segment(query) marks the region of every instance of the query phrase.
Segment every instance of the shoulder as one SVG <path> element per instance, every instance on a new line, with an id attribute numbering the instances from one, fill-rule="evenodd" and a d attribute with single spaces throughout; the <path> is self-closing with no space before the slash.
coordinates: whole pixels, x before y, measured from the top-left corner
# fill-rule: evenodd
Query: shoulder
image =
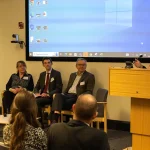
<path id="1" fill-rule="evenodd" d="M 85 73 L 91 76 L 93 76 L 95 75 L 87 71 Z"/>
<path id="2" fill-rule="evenodd" d="M 70 76 L 74 76 L 78 73 L 76 72 L 74 72 L 70 74 Z"/>
<path id="3" fill-rule="evenodd" d="M 99 130 L 98 129 L 89 127 L 89 132 L 93 133 L 94 136 L 100 139 L 103 139 L 107 138 L 107 134 L 103 131 Z"/>
<path id="4" fill-rule="evenodd" d="M 25 74 L 29 77 L 31 77 L 33 76 L 29 73 Z"/>
<path id="5" fill-rule="evenodd" d="M 36 128 L 30 125 L 27 125 L 26 131 L 27 129 L 27 131 L 32 133 L 37 136 L 42 137 L 46 135 L 44 131 L 43 132 L 42 128 L 38 127 L 39 128 Z"/>
<path id="6" fill-rule="evenodd" d="M 14 73 L 10 76 L 13 77 L 18 76 L 17 73 Z"/>
<path id="7" fill-rule="evenodd" d="M 41 71 L 40 76 L 46 74 L 46 71 L 42 72 Z"/>
<path id="8" fill-rule="evenodd" d="M 6 133 L 10 131 L 11 131 L 12 125 L 10 124 L 6 125 L 5 125 L 3 129 L 3 132 Z"/>
<path id="9" fill-rule="evenodd" d="M 60 72 L 54 69 L 52 69 L 52 72 L 58 74 L 60 74 Z"/>
<path id="10" fill-rule="evenodd" d="M 55 131 L 59 132 L 60 129 L 62 132 L 62 128 L 66 126 L 66 123 L 55 123 L 57 124 L 52 124 L 50 128 L 49 127 L 49 132 L 55 132 Z"/>

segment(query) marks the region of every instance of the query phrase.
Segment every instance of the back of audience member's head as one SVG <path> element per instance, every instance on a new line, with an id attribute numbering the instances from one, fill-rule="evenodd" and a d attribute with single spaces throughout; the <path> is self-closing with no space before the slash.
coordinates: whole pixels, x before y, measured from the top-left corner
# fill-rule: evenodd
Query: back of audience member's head
<path id="1" fill-rule="evenodd" d="M 12 135 L 10 143 L 10 150 L 18 150 L 22 149 L 22 142 L 24 139 L 25 131 L 27 123 L 28 124 L 36 128 L 39 127 L 39 123 L 36 118 L 37 116 L 37 106 L 36 101 L 33 94 L 30 92 L 24 90 L 20 92 L 15 96 L 12 106 L 11 111 L 12 116 L 11 117 L 10 124 L 12 124 Z"/>
<path id="2" fill-rule="evenodd" d="M 76 102 L 77 103 L 73 105 L 73 110 L 75 114 L 75 118 L 81 121 L 89 122 L 89 123 L 96 117 L 97 111 L 97 102 L 94 96 L 93 96 L 89 94 L 82 94 L 84 95 L 80 95 L 77 100 Z"/>

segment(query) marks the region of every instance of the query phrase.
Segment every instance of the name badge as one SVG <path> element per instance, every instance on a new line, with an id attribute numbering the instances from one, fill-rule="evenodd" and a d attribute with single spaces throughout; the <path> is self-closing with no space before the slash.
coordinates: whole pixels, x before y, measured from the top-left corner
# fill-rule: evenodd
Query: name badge
<path id="1" fill-rule="evenodd" d="M 25 80 L 28 80 L 28 77 L 26 76 L 22 78 Z"/>
<path id="2" fill-rule="evenodd" d="M 52 77 L 50 82 L 53 82 L 54 80 L 54 78 Z"/>
<path id="3" fill-rule="evenodd" d="M 85 85 L 85 81 L 81 82 L 80 81 L 80 85 Z"/>

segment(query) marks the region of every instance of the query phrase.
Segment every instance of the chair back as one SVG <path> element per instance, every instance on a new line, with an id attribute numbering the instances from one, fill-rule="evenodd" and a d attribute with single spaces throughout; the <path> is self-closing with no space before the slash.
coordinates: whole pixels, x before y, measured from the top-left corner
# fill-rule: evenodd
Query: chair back
<path id="1" fill-rule="evenodd" d="M 100 88 L 97 90 L 96 97 L 97 102 L 107 102 L 108 90 L 106 89 Z M 102 104 L 98 104 L 98 116 L 96 117 L 104 117 L 104 105 Z"/>

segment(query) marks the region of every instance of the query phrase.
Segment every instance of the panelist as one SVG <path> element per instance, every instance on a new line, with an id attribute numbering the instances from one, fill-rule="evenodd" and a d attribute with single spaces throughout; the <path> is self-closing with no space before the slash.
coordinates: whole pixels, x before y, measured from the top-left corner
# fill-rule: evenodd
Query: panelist
<path id="1" fill-rule="evenodd" d="M 52 66 L 52 62 L 51 58 L 45 57 L 44 59 L 43 57 L 42 63 L 46 71 L 45 71 L 41 73 L 40 74 L 39 78 L 36 85 L 34 89 L 34 92 L 39 111 L 38 114 L 41 118 L 42 116 L 42 112 L 41 108 L 45 106 L 46 105 L 50 105 L 52 102 L 53 98 L 53 94 L 60 93 L 62 92 L 62 82 L 61 73 L 58 71 L 53 69 Z"/>
<path id="2" fill-rule="evenodd" d="M 26 68 L 26 63 L 23 61 L 18 61 L 16 65 L 17 71 L 17 73 L 12 74 L 9 80 L 6 85 L 6 90 L 3 95 L 2 101 L 4 110 L 4 115 L 5 117 L 7 113 L 10 113 L 10 108 L 12 104 L 14 98 L 16 94 L 22 90 L 24 88 L 29 91 L 33 91 L 34 86 L 33 79 L 31 74 L 27 73 Z"/>
<path id="3" fill-rule="evenodd" d="M 77 72 L 71 73 L 67 87 L 64 92 L 65 93 L 57 94 L 56 94 L 52 104 L 52 111 L 50 117 L 51 123 L 59 122 L 58 121 L 59 115 L 62 109 L 67 110 L 71 110 L 72 106 L 76 101 L 79 95 L 84 94 L 92 94 L 93 92 L 94 87 L 95 83 L 95 78 L 93 74 L 89 72 L 86 71 L 87 63 L 86 59 L 82 58 L 78 58 L 76 62 L 76 64 Z"/>

